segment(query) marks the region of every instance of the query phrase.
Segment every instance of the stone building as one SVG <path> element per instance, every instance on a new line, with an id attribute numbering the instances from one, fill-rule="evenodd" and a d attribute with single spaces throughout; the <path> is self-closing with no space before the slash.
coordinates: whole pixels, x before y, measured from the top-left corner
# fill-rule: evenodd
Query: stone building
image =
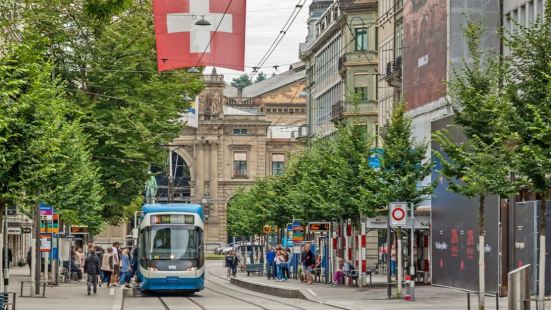
<path id="1" fill-rule="evenodd" d="M 369 132 L 375 133 L 377 129 L 377 66 L 378 62 L 376 38 L 377 0 L 343 0 L 331 2 L 320 16 L 319 11 L 321 5 L 311 8 L 311 17 L 309 21 L 309 32 L 305 43 L 301 44 L 300 51 L 300 56 L 306 65 L 306 86 L 308 98 L 307 112 L 309 135 L 321 137 L 331 134 L 335 129 L 334 122 L 352 116 L 357 117 L 366 124 Z"/>
<path id="2" fill-rule="evenodd" d="M 189 183 L 189 190 L 178 191 L 175 184 L 175 201 L 188 201 L 205 204 L 206 224 L 206 242 L 208 247 L 228 241 L 226 209 L 228 202 L 239 188 L 251 186 L 257 179 L 282 173 L 290 154 L 298 149 L 300 132 L 306 122 L 305 115 L 306 104 L 303 92 L 304 67 L 301 63 L 291 66 L 290 70 L 240 90 L 226 85 L 223 75 L 217 74 L 215 70 L 209 75 L 204 75 L 205 89 L 198 97 L 198 127 L 184 127 L 180 136 L 174 140 L 170 147 L 172 151 L 172 176 L 175 181 L 183 178 L 182 189 Z"/>

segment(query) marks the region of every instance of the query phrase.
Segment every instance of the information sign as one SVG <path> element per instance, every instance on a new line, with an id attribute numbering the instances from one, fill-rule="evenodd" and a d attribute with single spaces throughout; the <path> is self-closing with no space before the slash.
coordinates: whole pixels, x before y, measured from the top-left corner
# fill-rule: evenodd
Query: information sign
<path id="1" fill-rule="evenodd" d="M 293 243 L 299 243 L 303 241 L 304 241 L 305 233 L 305 227 L 301 224 L 301 220 L 294 220 L 292 226 L 293 224 Z"/>

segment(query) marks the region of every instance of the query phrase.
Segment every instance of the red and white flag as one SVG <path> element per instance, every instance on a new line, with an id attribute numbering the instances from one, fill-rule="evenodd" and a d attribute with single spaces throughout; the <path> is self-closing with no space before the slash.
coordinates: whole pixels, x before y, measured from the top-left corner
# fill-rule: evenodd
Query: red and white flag
<path id="1" fill-rule="evenodd" d="M 158 70 L 161 71 L 198 66 L 210 66 L 223 67 L 243 71 L 244 67 L 245 39 L 246 11 L 246 0 L 154 0 L 153 4 L 157 51 Z M 195 25 L 202 17 L 211 25 Z"/>

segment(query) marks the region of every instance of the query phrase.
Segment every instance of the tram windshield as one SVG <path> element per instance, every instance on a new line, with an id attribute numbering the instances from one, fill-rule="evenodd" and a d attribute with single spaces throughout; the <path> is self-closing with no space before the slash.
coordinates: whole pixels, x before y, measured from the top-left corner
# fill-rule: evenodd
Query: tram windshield
<path id="1" fill-rule="evenodd" d="M 190 259 L 196 259 L 199 255 L 200 229 L 196 228 L 191 228 L 175 225 L 155 225 L 144 229 L 142 238 L 145 257 L 152 260 L 167 260 Z"/>

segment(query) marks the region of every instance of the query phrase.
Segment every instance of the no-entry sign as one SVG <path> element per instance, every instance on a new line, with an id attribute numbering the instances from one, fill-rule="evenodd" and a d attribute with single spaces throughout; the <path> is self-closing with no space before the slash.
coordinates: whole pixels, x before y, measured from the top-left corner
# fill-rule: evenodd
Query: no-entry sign
<path id="1" fill-rule="evenodd" d="M 397 202 L 395 203 L 391 203 L 389 208 L 390 216 L 390 225 L 395 227 L 399 227 L 406 226 L 407 222 L 407 203 L 403 202 Z"/>

